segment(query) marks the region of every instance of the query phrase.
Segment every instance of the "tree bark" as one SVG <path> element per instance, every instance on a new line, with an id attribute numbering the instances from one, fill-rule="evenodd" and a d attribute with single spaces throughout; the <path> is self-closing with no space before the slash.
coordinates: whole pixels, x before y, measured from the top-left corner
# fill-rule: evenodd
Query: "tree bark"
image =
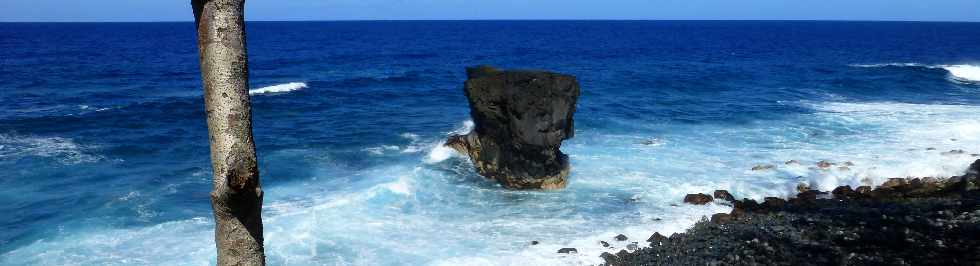
<path id="1" fill-rule="evenodd" d="M 218 265 L 265 265 L 261 213 L 263 194 L 261 189 L 252 133 L 247 58 L 244 24 L 244 0 L 192 0 L 197 36 L 201 73 L 204 91 L 213 175 L 213 189 L 211 193 L 211 200 L 215 221 L 215 237 Z"/>

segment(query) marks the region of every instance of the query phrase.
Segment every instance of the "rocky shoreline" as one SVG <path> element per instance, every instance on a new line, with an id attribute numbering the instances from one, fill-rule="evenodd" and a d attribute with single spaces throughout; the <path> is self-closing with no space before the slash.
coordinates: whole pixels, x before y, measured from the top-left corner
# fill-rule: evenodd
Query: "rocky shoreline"
<path id="1" fill-rule="evenodd" d="M 689 194 L 684 201 L 691 204 L 703 204 L 717 200 L 733 206 L 731 213 L 720 213 L 699 222 L 685 233 L 674 234 L 668 237 L 655 232 L 641 248 L 630 246 L 631 251 L 622 250 L 615 254 L 607 253 L 601 254 L 607 265 L 980 265 L 980 173 L 980 160 L 976 160 L 964 175 L 942 179 L 930 178 L 892 178 L 877 188 L 841 186 L 829 192 L 802 188 L 795 198 L 785 199 L 770 197 L 760 203 L 750 199 L 737 200 L 726 191 L 716 191 L 712 194 Z"/>

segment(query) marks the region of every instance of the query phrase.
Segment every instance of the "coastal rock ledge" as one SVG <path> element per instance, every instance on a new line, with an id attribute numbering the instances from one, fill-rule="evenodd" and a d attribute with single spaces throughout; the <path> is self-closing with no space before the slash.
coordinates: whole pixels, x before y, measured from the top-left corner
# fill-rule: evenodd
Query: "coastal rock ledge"
<path id="1" fill-rule="evenodd" d="M 574 136 L 573 116 L 580 91 L 578 82 L 574 76 L 542 71 L 506 71 L 487 66 L 467 67 L 467 79 L 464 89 L 469 102 L 474 128 L 468 135 L 451 135 L 445 144 L 468 156 L 479 173 L 485 177 L 496 180 L 508 189 L 559 189 L 565 187 L 570 168 L 568 157 L 560 151 L 561 142 Z"/>

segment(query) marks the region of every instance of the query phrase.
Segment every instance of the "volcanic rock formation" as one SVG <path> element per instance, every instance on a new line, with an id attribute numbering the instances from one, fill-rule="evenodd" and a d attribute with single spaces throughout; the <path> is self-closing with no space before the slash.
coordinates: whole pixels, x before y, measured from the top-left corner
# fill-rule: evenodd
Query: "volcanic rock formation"
<path id="1" fill-rule="evenodd" d="M 504 71 L 485 66 L 467 68 L 467 79 L 464 89 L 470 105 L 472 118 L 475 126 L 473 131 L 465 135 L 451 135 L 445 144 L 468 156 L 479 173 L 488 178 L 496 180 L 505 187 L 513 189 L 557 189 L 565 187 L 570 168 L 567 156 L 559 150 L 562 141 L 573 137 L 573 116 L 580 91 L 578 82 L 574 76 L 541 71 Z"/>

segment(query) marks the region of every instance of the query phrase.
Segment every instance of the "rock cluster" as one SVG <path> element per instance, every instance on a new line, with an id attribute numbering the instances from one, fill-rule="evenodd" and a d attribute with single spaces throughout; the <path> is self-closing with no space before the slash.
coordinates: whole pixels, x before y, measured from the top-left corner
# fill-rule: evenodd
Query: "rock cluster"
<path id="1" fill-rule="evenodd" d="M 964 175 L 943 179 L 928 178 L 892 179 L 877 188 L 864 186 L 853 189 L 848 186 L 837 187 L 831 193 L 807 189 L 788 200 L 769 198 L 760 203 L 750 199 L 732 200 L 733 209 L 731 213 L 720 213 L 698 223 L 687 232 L 666 237 L 657 233 L 650 237 L 651 246 L 631 253 L 624 250 L 614 254 L 606 253 L 602 255 L 608 265 L 980 265 L 980 160 L 976 160 Z"/>
<path id="2" fill-rule="evenodd" d="M 467 68 L 468 79 L 465 83 L 464 89 L 468 99 L 475 130 L 467 134 L 450 136 L 446 144 L 460 152 L 468 155 L 478 172 L 485 177 L 496 180 L 505 187 L 513 189 L 556 189 L 564 187 L 570 170 L 568 159 L 559 149 L 562 141 L 573 137 L 573 115 L 580 90 L 577 80 L 573 76 L 541 71 L 505 71 L 485 66 Z"/>

